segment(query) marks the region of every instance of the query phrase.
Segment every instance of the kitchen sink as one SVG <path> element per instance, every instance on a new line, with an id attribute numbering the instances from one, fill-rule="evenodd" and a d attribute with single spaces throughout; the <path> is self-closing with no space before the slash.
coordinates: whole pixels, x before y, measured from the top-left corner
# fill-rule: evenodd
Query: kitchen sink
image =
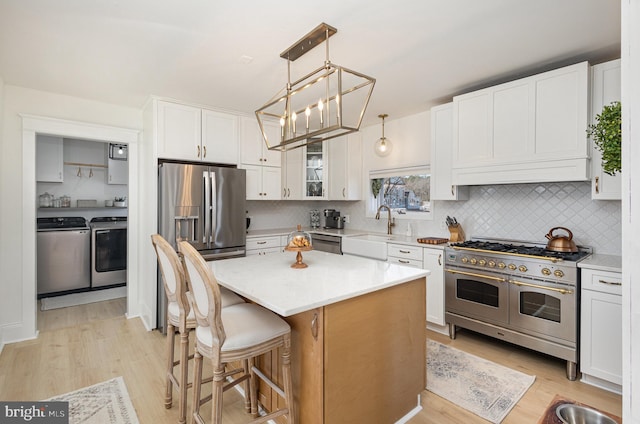
<path id="1" fill-rule="evenodd" d="M 556 412 L 557 416 L 561 421 L 562 423 L 571 424 L 618 424 L 616 421 L 598 411 L 584 406 L 573 404 L 562 404 L 557 407 Z"/>
<path id="2" fill-rule="evenodd" d="M 348 254 L 386 261 L 387 259 L 387 242 L 394 239 L 392 235 L 384 235 L 364 234 L 362 235 L 347 237 L 343 237 L 342 242 L 342 249 L 343 253 Z"/>

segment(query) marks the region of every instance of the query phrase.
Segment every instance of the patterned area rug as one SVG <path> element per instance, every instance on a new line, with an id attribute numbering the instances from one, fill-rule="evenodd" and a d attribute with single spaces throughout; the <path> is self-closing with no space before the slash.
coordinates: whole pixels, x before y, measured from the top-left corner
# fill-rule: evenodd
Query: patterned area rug
<path id="1" fill-rule="evenodd" d="M 535 376 L 530 376 L 431 340 L 427 340 L 427 389 L 441 397 L 495 424 L 500 423 L 535 381 Z"/>
<path id="2" fill-rule="evenodd" d="M 69 424 L 139 424 L 137 416 L 130 399 L 122 376 L 116 378 L 72 392 L 54 397 L 46 400 L 53 401 L 69 401 Z"/>

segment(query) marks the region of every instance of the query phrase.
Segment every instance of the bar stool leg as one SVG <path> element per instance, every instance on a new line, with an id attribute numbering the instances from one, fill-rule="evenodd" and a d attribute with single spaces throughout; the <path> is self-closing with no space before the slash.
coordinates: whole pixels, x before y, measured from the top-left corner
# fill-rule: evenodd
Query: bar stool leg
<path id="1" fill-rule="evenodd" d="M 283 387 L 285 395 L 285 400 L 289 411 L 288 418 L 288 424 L 296 424 L 296 415 L 294 405 L 293 387 L 292 383 L 290 355 L 291 347 L 291 343 L 290 336 L 285 336 L 284 341 L 284 346 L 282 349 L 282 360 L 283 382 Z"/>
<path id="2" fill-rule="evenodd" d="M 179 424 L 185 424 L 186 422 L 187 397 L 188 381 L 188 368 L 189 330 L 185 329 L 185 331 L 180 334 L 180 384 L 179 391 L 180 389 L 179 410 Z"/>
<path id="3" fill-rule="evenodd" d="M 192 423 L 199 423 L 203 422 L 203 420 L 199 413 L 200 409 L 201 399 L 202 369 L 202 365 L 203 359 L 201 355 L 196 348 L 194 353 L 193 392 L 193 418 Z"/>
<path id="4" fill-rule="evenodd" d="M 175 332 L 175 328 L 170 322 L 167 326 L 167 335 L 166 339 L 167 347 L 166 345 L 167 353 L 166 382 L 165 400 L 164 404 L 167 409 L 171 408 L 172 404 L 172 396 L 173 386 L 171 376 L 173 374 L 174 364 L 174 350 Z"/>
<path id="5" fill-rule="evenodd" d="M 212 397 L 212 424 L 221 424 L 222 422 L 223 394 L 225 381 L 225 368 L 223 364 L 214 370 L 213 374 Z M 218 366 L 214 364 L 214 367 Z"/>
<path id="6" fill-rule="evenodd" d="M 246 379 L 243 383 L 243 388 L 245 395 L 245 411 L 249 414 L 251 410 L 251 406 L 250 381 Z M 243 375 L 250 375 L 250 368 L 249 361 L 250 360 L 246 359 L 242 361 L 243 365 L 243 371 L 244 369 Z"/>

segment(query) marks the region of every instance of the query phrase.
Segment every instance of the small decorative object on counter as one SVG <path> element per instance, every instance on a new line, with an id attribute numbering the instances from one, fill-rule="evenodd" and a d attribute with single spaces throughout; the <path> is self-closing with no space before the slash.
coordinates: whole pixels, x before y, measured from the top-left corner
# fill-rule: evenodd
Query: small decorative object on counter
<path id="1" fill-rule="evenodd" d="M 301 230 L 301 226 L 299 223 L 297 226 L 297 231 L 292 231 L 288 236 L 287 243 L 285 250 L 289 251 L 293 251 L 297 252 L 296 261 L 295 263 L 291 265 L 291 268 L 300 269 L 305 268 L 309 266 L 302 261 L 302 252 L 312 250 L 312 242 L 311 235 L 306 232 Z"/>
<path id="2" fill-rule="evenodd" d="M 320 226 L 320 211 L 316 209 L 312 209 L 314 210 L 310 210 L 310 222 L 311 228 L 319 228 Z"/>
<path id="3" fill-rule="evenodd" d="M 52 207 L 53 196 L 47 192 L 45 192 L 39 196 L 39 207 L 43 208 L 47 208 Z"/>
<path id="4" fill-rule="evenodd" d="M 71 205 L 71 200 L 70 196 L 66 195 L 62 195 L 60 199 L 61 201 L 61 207 L 65 208 L 69 208 Z"/>
<path id="5" fill-rule="evenodd" d="M 465 235 L 463 230 L 460 224 L 458 223 L 456 218 L 447 216 L 446 221 L 450 234 L 449 242 L 461 242 L 465 241 Z"/>
<path id="6" fill-rule="evenodd" d="M 116 207 L 127 207 L 126 196 L 123 197 L 115 197 L 113 206 L 114 205 Z"/>

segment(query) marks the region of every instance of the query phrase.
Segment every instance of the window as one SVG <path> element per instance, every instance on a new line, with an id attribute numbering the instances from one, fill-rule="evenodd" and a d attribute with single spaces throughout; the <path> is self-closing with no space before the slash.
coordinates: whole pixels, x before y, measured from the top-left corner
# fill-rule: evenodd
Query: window
<path id="1" fill-rule="evenodd" d="M 388 205 L 397 218 L 418 219 L 432 219 L 432 209 L 430 199 L 430 171 L 428 167 L 415 167 L 389 170 L 369 171 L 369 195 L 367 216 L 373 216 L 381 205 Z"/>

